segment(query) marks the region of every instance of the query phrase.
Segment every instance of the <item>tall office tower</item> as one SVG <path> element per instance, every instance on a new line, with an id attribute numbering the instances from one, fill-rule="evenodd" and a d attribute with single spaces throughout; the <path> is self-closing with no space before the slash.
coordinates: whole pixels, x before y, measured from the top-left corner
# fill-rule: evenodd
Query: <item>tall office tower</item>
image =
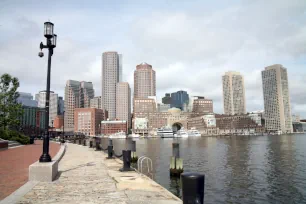
<path id="1" fill-rule="evenodd" d="M 118 54 L 119 58 L 119 82 L 122 82 L 123 80 L 122 71 L 123 73 L 122 67 L 122 63 L 123 61 L 122 56 L 123 58 L 122 54 Z"/>
<path id="2" fill-rule="evenodd" d="M 184 104 L 188 104 L 189 102 L 189 96 L 187 92 L 182 90 L 180 91 L 176 91 L 178 92 L 171 93 L 171 103 L 170 107 L 172 108 L 173 107 L 180 108 L 182 111 L 184 107 Z"/>
<path id="3" fill-rule="evenodd" d="M 80 83 L 79 94 L 79 98 L 80 102 L 79 103 L 81 108 L 89 108 L 90 106 L 90 101 L 93 97 L 94 99 L 94 91 L 92 82 L 87 82 L 83 81 L 81 82 Z"/>
<path id="4" fill-rule="evenodd" d="M 271 132 L 292 133 L 293 129 L 292 124 L 291 110 L 290 103 L 288 79 L 287 73 L 287 69 L 280 64 L 276 64 L 271 66 L 266 67 L 264 71 L 262 71 L 263 94 L 264 96 L 265 121 L 265 126 L 267 131 Z"/>
<path id="5" fill-rule="evenodd" d="M 156 96 L 156 76 L 155 72 L 152 68 L 152 66 L 146 63 L 142 63 L 142 64 L 136 66 L 136 70 L 134 72 L 134 99 L 139 98 L 146 98 L 149 96 Z"/>
<path id="6" fill-rule="evenodd" d="M 57 94 L 52 91 L 50 91 L 49 114 L 49 126 L 52 127 L 52 121 L 54 121 L 58 113 L 58 94 Z M 37 94 L 36 95 L 36 99 L 38 102 L 38 107 L 41 108 L 45 108 L 46 98 L 46 91 L 41 91 Z"/>
<path id="7" fill-rule="evenodd" d="M 69 80 L 66 82 L 65 93 L 65 98 L 64 102 L 65 106 L 65 112 L 64 119 L 65 131 L 73 131 L 74 129 L 74 112 L 75 108 L 79 108 L 80 107 L 79 92 L 80 86 L 80 82 L 78 81 L 73 80 Z"/>
<path id="8" fill-rule="evenodd" d="M 162 99 L 162 103 L 165 104 L 171 104 L 171 98 L 170 93 L 166 93 L 164 97 Z"/>
<path id="9" fill-rule="evenodd" d="M 32 99 L 34 98 L 33 97 L 31 93 L 19 92 L 19 97 L 17 98 L 17 102 L 22 104 L 24 106 L 33 107 L 37 107 L 37 101 Z"/>
<path id="10" fill-rule="evenodd" d="M 224 109 L 224 113 L 229 115 L 240 114 L 245 114 L 246 112 L 245 96 L 244 79 L 242 75 L 238 72 L 226 72 L 224 76 L 222 76 L 223 84 L 223 97 Z"/>
<path id="11" fill-rule="evenodd" d="M 108 116 L 110 120 L 111 120 L 115 119 L 116 115 L 116 85 L 119 81 L 120 77 L 120 72 L 119 68 L 120 68 L 119 64 L 122 63 L 119 59 L 120 58 L 117 52 L 104 52 L 102 56 L 102 109 L 108 111 Z"/>
<path id="12" fill-rule="evenodd" d="M 58 115 L 63 115 L 64 109 L 65 111 L 64 106 L 64 102 L 63 97 L 58 97 Z"/>
<path id="13" fill-rule="evenodd" d="M 101 103 L 102 97 L 100 96 L 99 96 L 92 98 L 90 101 L 90 106 L 91 108 L 102 109 Z"/>
<path id="14" fill-rule="evenodd" d="M 123 120 L 127 121 L 127 128 L 130 128 L 131 124 L 131 90 L 129 84 L 126 82 L 119 82 L 118 84 L 117 82 L 116 93 L 116 119 Z"/>

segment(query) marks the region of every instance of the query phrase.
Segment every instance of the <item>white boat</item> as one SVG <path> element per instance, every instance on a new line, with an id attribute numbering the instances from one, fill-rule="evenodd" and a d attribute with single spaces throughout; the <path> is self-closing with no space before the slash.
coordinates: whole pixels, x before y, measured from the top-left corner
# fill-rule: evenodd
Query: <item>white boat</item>
<path id="1" fill-rule="evenodd" d="M 201 133 L 197 130 L 194 128 L 190 128 L 192 129 L 188 130 L 188 136 L 195 136 L 200 137 L 201 135 Z"/>
<path id="2" fill-rule="evenodd" d="M 187 131 L 183 128 L 181 128 L 178 132 L 177 130 L 177 135 L 176 133 L 174 137 L 188 137 L 189 135 Z"/>
<path id="3" fill-rule="evenodd" d="M 110 139 L 126 139 L 126 133 L 122 131 L 119 132 L 109 136 Z"/>
<path id="4" fill-rule="evenodd" d="M 129 138 L 139 138 L 141 136 L 139 134 L 131 133 L 133 134 L 129 134 L 128 137 Z"/>
<path id="5" fill-rule="evenodd" d="M 157 130 L 157 135 L 161 137 L 162 138 L 173 138 L 174 136 L 173 131 L 171 127 L 163 127 Z"/>

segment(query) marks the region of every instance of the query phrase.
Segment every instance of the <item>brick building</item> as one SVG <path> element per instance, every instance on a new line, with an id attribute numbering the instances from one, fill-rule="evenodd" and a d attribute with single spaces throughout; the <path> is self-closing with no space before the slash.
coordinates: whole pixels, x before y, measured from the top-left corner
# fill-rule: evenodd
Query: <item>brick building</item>
<path id="1" fill-rule="evenodd" d="M 127 129 L 127 121 L 121 120 L 116 120 L 114 121 L 102 121 L 101 124 L 101 129 L 102 135 L 109 135 L 122 131 L 126 133 Z"/>
<path id="2" fill-rule="evenodd" d="M 62 130 L 64 121 L 64 116 L 62 115 L 57 115 L 54 120 L 53 126 L 55 129 L 59 129 Z"/>
<path id="3" fill-rule="evenodd" d="M 76 108 L 74 111 L 74 131 L 76 132 L 80 132 L 86 135 L 87 136 L 92 136 L 99 135 L 100 133 L 100 127 L 101 121 L 105 119 L 104 118 L 103 110 L 94 108 Z"/>

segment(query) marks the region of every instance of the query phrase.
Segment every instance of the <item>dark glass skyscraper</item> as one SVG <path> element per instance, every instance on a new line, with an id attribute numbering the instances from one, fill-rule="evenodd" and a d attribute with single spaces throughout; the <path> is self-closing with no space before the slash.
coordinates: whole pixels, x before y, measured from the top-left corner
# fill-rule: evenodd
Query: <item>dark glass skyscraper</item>
<path id="1" fill-rule="evenodd" d="M 188 104 L 189 100 L 189 96 L 187 92 L 182 90 L 180 91 L 176 91 L 178 92 L 171 93 L 171 103 L 170 105 L 171 109 L 173 107 L 180 108 L 182 111 L 184 107 L 184 104 Z"/>

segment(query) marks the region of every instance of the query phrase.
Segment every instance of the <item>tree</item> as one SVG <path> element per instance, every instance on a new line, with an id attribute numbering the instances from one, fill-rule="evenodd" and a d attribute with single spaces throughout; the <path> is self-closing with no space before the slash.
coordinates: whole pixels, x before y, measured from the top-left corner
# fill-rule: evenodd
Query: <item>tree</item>
<path id="1" fill-rule="evenodd" d="M 23 112 L 22 105 L 17 102 L 17 98 L 19 97 L 19 92 L 18 94 L 17 90 L 19 86 L 19 79 L 8 74 L 3 74 L 0 79 L 0 127 L 3 129 L 8 129 L 6 128 L 14 129 L 18 128 L 20 124 L 20 119 L 23 114 Z"/>

